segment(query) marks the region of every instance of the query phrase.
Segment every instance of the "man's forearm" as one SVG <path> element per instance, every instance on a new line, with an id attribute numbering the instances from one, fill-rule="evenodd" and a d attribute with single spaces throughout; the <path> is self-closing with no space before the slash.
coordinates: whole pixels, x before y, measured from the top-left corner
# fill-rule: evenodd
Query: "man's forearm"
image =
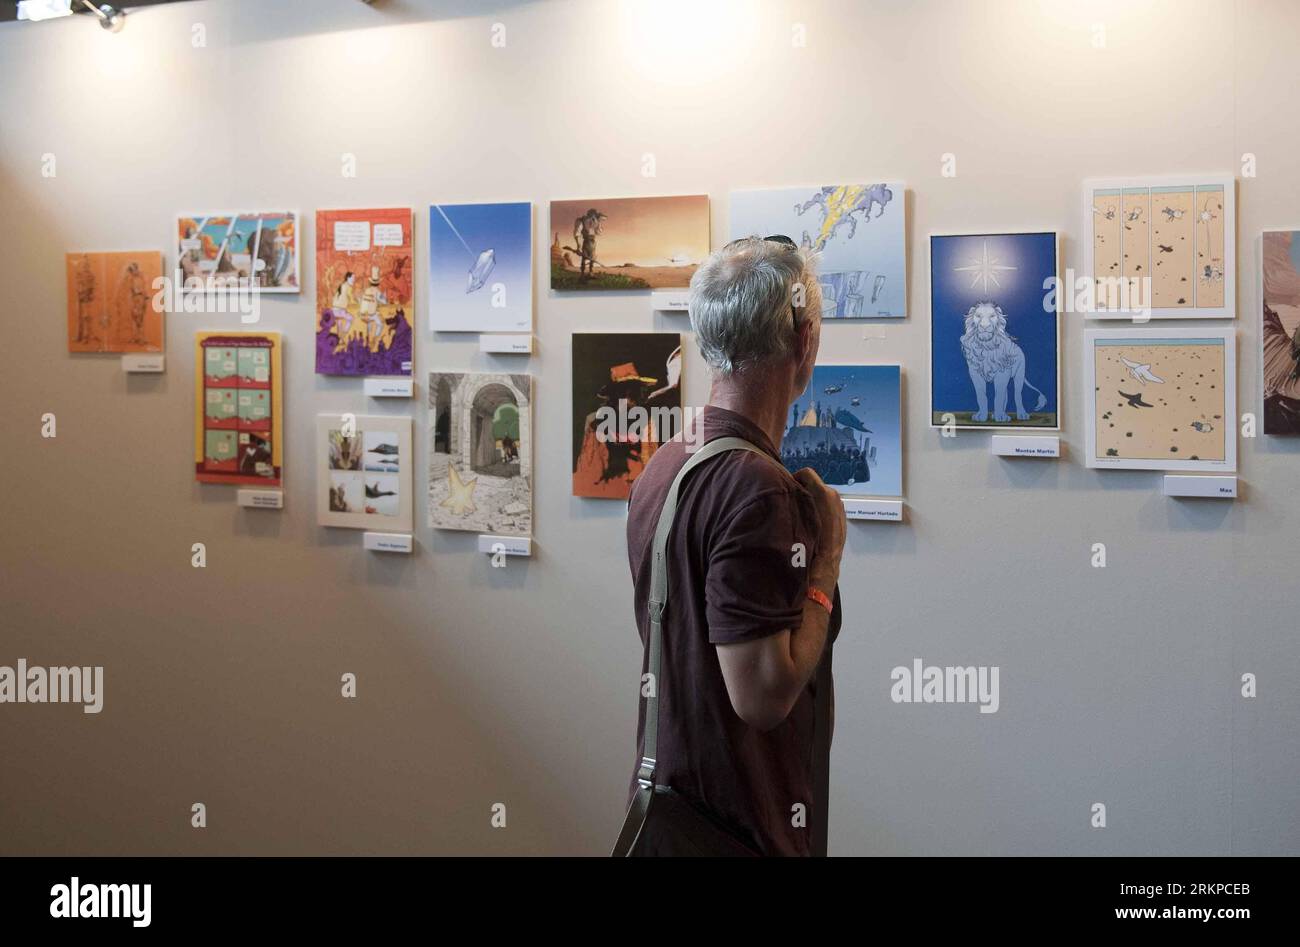
<path id="1" fill-rule="evenodd" d="M 790 634 L 791 658 L 797 685 L 794 689 L 796 697 L 810 682 L 821 660 L 828 634 L 830 615 L 824 606 L 808 598 L 804 603 L 802 622 L 799 628 Z M 833 594 L 834 586 L 832 582 L 828 598 Z"/>

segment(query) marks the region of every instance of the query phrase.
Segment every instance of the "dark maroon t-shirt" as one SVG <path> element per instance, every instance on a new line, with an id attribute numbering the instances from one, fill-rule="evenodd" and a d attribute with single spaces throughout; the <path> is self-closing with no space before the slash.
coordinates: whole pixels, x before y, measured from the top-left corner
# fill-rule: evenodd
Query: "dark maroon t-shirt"
<path id="1" fill-rule="evenodd" d="M 747 451 L 731 451 L 710 459 L 690 473 L 680 489 L 675 526 L 668 541 L 669 597 L 663 628 L 656 783 L 669 786 L 703 808 L 763 855 L 809 855 L 810 828 L 792 826 L 795 803 L 813 811 L 814 684 L 804 689 L 784 723 L 765 733 L 746 724 L 731 707 L 715 646 L 757 639 L 801 626 L 810 564 L 816 552 L 817 518 L 813 499 L 781 465 Z M 681 439 L 662 446 L 635 482 L 630 495 L 627 534 L 637 626 L 644 647 L 649 638 L 648 603 L 653 536 L 668 489 L 689 456 Z M 694 423 L 704 426 L 694 446 L 724 436 L 741 436 L 776 459 L 778 455 L 766 434 L 745 416 L 711 406 Z M 644 732 L 645 703 L 640 704 L 637 751 L 628 798 L 635 793 Z M 807 550 L 800 564 L 795 561 L 798 542 Z"/>

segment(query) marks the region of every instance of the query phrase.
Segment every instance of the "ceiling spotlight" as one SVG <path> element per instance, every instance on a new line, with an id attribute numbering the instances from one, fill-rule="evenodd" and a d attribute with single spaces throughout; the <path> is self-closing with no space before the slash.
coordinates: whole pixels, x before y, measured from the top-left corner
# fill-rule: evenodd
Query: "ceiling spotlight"
<path id="1" fill-rule="evenodd" d="M 75 12 L 82 13 L 91 13 L 98 17 L 101 27 L 111 32 L 119 32 L 125 24 L 126 12 L 107 3 L 97 6 L 89 0 L 19 0 L 17 12 L 17 18 L 21 20 L 37 21 L 70 15 Z"/>
<path id="2" fill-rule="evenodd" d="M 126 12 L 107 3 L 101 4 L 96 8 L 87 0 L 80 0 L 84 5 L 91 8 L 100 19 L 100 27 L 114 33 L 120 32 L 125 24 Z"/>

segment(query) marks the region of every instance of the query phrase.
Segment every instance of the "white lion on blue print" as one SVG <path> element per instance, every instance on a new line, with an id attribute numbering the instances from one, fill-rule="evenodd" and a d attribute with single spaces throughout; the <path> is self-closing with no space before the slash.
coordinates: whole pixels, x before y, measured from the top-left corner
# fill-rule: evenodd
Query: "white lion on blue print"
<path id="1" fill-rule="evenodd" d="M 1023 350 L 1006 330 L 1007 316 L 995 302 L 978 302 L 968 310 L 960 342 L 978 403 L 978 411 L 971 417 L 976 423 L 989 421 L 988 386 L 992 382 L 994 395 L 993 422 L 1007 422 L 1011 420 L 1007 412 L 1008 390 L 1013 383 L 1017 420 L 1030 420 L 1030 414 L 1023 405 L 1023 387 L 1028 386 L 1040 395 L 1033 410 L 1041 410 L 1048 400 L 1042 391 L 1026 380 L 1027 361 Z"/>

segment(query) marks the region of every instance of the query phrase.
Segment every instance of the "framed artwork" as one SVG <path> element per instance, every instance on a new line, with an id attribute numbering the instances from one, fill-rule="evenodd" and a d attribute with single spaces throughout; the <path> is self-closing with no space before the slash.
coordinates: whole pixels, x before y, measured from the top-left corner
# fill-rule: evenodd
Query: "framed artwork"
<path id="1" fill-rule="evenodd" d="M 892 183 L 733 191 L 730 195 L 730 239 L 781 234 L 819 254 L 818 281 L 822 290 L 824 319 L 855 318 L 903 318 L 907 316 L 906 295 L 907 283 L 904 184 Z"/>
<path id="2" fill-rule="evenodd" d="M 572 493 L 578 497 L 626 499 L 633 483 L 660 445 L 679 432 L 681 424 L 681 336 L 676 333 L 579 333 L 572 337 L 573 400 Z"/>
<path id="3" fill-rule="evenodd" d="M 410 417 L 322 414 L 317 416 L 317 472 L 316 495 L 317 523 L 322 526 L 410 532 L 413 523 L 412 462 L 411 452 L 412 422 Z"/>
<path id="4" fill-rule="evenodd" d="M 355 210 L 319 210 L 316 216 L 316 373 L 355 376 L 409 376 L 412 371 L 413 284 L 412 219 L 410 208 Z"/>
<path id="5" fill-rule="evenodd" d="M 781 444 L 781 461 L 792 473 L 804 467 L 814 469 L 826 484 L 845 496 L 902 498 L 901 373 L 900 365 L 816 365 L 808 388 L 792 407 L 791 416 Z"/>
<path id="6" fill-rule="evenodd" d="M 1088 319 L 1129 319 L 1149 312 L 1151 318 L 1235 318 L 1235 180 L 1230 174 L 1174 177 L 1089 179 L 1083 185 L 1084 279 L 1093 281 L 1094 305 Z"/>
<path id="7" fill-rule="evenodd" d="M 428 383 L 429 415 L 428 524 L 431 528 L 452 529 L 511 536 L 531 536 L 532 527 L 533 438 L 531 428 L 532 376 L 525 374 L 459 373 L 430 373 Z"/>
<path id="8" fill-rule="evenodd" d="M 292 211 L 270 211 L 181 215 L 177 221 L 178 278 L 184 291 L 204 291 L 253 288 L 266 293 L 297 293 L 300 289 L 297 213 Z"/>
<path id="9" fill-rule="evenodd" d="M 1058 239 L 1055 231 L 930 236 L 931 337 L 930 419 L 932 428 L 951 423 L 958 428 L 1005 430 L 1059 430 L 1060 406 Z"/>
<path id="10" fill-rule="evenodd" d="M 1087 434 L 1085 444 L 1087 466 L 1094 468 L 1216 472 L 1233 472 L 1236 468 L 1235 330 L 1233 329 L 1143 328 L 1090 329 L 1084 332 Z"/>
<path id="11" fill-rule="evenodd" d="M 65 256 L 67 298 L 68 351 L 121 353 L 164 352 L 164 308 L 154 302 L 161 294 L 154 282 L 162 277 L 162 254 L 155 251 L 142 251 L 90 253 L 70 253 Z"/>
<path id="12" fill-rule="evenodd" d="M 429 211 L 429 328 L 436 332 L 532 332 L 533 296 L 532 205 L 527 202 L 456 204 L 431 204 Z"/>
<path id="13" fill-rule="evenodd" d="M 1292 231 L 1264 231 L 1262 239 L 1261 322 L 1263 393 L 1263 433 L 1271 435 L 1300 435 L 1300 230 Z"/>
<path id="14" fill-rule="evenodd" d="M 224 332 L 199 332 L 195 340 L 195 457 L 196 479 L 201 482 L 274 487 L 282 486 L 283 439 L 281 344 L 280 333 Z"/>
<path id="15" fill-rule="evenodd" d="M 553 201 L 550 206 L 551 250 L 551 290 L 590 291 L 673 289 L 687 287 L 697 267 L 709 255 L 710 231 L 709 200 L 707 195 L 690 195 Z"/>

